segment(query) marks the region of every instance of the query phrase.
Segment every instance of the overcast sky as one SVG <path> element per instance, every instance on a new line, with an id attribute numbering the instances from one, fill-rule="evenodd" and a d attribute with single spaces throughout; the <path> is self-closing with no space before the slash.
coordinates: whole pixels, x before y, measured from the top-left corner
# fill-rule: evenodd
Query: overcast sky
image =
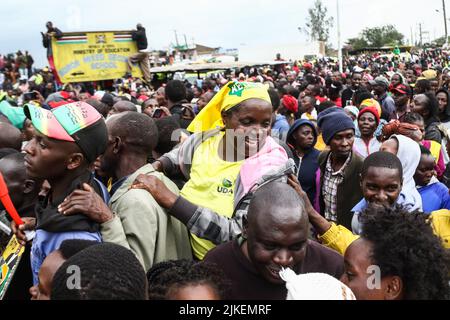
<path id="1" fill-rule="evenodd" d="M 37 67 L 46 64 L 45 51 L 41 44 L 40 31 L 45 31 L 45 22 L 50 20 L 63 31 L 82 31 L 127 30 L 134 28 L 137 22 L 141 22 L 146 28 L 150 49 L 166 49 L 170 43 L 175 41 L 174 30 L 177 30 L 179 41 L 184 43 L 184 33 L 189 43 L 194 42 L 213 47 L 236 48 L 242 44 L 287 43 L 295 41 L 303 42 L 307 37 L 299 31 L 297 27 L 304 27 L 308 9 L 315 0 L 227 0 L 223 1 L 211 0 L 167 0 L 163 1 L 145 0 L 108 0 L 37 0 L 1 0 L 2 14 L 0 21 L 0 53 L 14 52 L 18 49 L 29 50 L 35 58 Z M 423 24 L 423 31 L 429 31 L 423 41 L 444 35 L 443 15 L 435 10 L 442 10 L 442 0 L 421 1 L 417 0 L 404 1 L 400 0 L 339 0 L 341 11 L 341 32 L 344 44 L 346 39 L 357 36 L 364 28 L 379 26 L 389 23 L 395 25 L 405 36 L 409 43 L 412 29 L 413 37 L 418 37 L 419 23 Z M 331 42 L 336 46 L 337 42 L 336 13 L 336 0 L 322 0 L 328 8 L 329 15 L 335 17 L 335 24 L 331 32 Z"/>

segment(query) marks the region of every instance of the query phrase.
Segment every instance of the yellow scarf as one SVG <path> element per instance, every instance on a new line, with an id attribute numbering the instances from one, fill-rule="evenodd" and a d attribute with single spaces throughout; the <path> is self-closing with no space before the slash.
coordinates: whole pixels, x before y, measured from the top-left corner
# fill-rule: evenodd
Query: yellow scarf
<path id="1" fill-rule="evenodd" d="M 270 97 L 267 90 L 267 87 L 259 83 L 237 82 L 228 82 L 212 99 L 201 111 L 194 119 L 186 130 L 193 132 L 202 132 L 218 128 L 222 128 L 224 124 L 222 120 L 221 112 L 229 110 L 233 107 L 246 100 L 253 98 L 261 99 L 270 103 L 271 103 Z"/>

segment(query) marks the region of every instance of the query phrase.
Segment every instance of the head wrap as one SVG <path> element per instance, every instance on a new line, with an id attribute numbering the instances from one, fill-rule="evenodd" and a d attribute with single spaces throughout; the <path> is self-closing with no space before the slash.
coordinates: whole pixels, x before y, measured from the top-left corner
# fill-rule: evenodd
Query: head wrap
<path id="1" fill-rule="evenodd" d="M 355 106 L 350 105 L 345 107 L 344 106 L 344 110 L 348 111 L 349 112 L 355 116 L 356 119 L 358 117 L 359 109 Z"/>
<path id="2" fill-rule="evenodd" d="M 375 116 L 376 124 L 378 125 L 380 121 L 380 115 L 378 111 L 375 107 L 369 106 L 370 107 L 366 107 L 361 110 L 358 115 L 357 117 L 358 121 L 359 119 L 363 114 L 368 112 L 369 113 L 373 114 Z"/>
<path id="3" fill-rule="evenodd" d="M 382 111 L 381 106 L 377 100 L 372 98 L 368 99 L 366 99 L 362 101 L 360 105 L 360 109 L 362 109 L 366 107 L 375 107 L 378 111 L 379 115 L 381 116 Z"/>
<path id="4" fill-rule="evenodd" d="M 406 123 L 398 121 L 399 120 L 394 120 L 384 126 L 382 130 L 383 140 L 387 140 L 393 135 L 401 135 L 405 136 L 414 140 L 418 140 L 422 135 L 422 134 L 419 127 L 413 124 Z"/>
<path id="5" fill-rule="evenodd" d="M 427 70 L 422 72 L 422 76 L 426 78 L 425 79 L 429 80 L 433 80 L 437 78 L 437 72 L 435 70 L 429 69 Z"/>
<path id="6" fill-rule="evenodd" d="M 413 177 L 419 164 L 421 155 L 419 144 L 411 139 L 403 135 L 394 135 L 390 138 L 396 138 L 398 142 L 398 147 L 397 156 L 401 161 L 403 169 L 403 185 L 401 193 L 403 194 L 405 198 L 404 205 L 409 211 L 422 210 L 422 199 L 418 191 Z"/>
<path id="7" fill-rule="evenodd" d="M 271 104 L 270 97 L 267 90 L 267 87 L 259 83 L 237 82 L 230 82 L 221 88 L 221 89 L 200 112 L 191 123 L 188 127 L 187 130 L 191 132 L 201 132 L 223 127 L 222 114 L 221 116 L 222 111 L 227 111 L 243 102 L 243 101 L 254 98 L 263 100 Z"/>
<path id="8" fill-rule="evenodd" d="M 297 113 L 298 111 L 298 103 L 297 99 L 290 95 L 285 95 L 282 99 L 282 103 L 286 109 L 290 111 L 290 112 Z"/>

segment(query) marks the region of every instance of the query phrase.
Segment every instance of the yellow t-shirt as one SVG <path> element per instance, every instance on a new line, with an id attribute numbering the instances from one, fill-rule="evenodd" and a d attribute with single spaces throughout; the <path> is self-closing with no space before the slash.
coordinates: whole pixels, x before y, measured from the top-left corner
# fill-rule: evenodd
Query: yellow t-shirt
<path id="1" fill-rule="evenodd" d="M 320 151 L 326 150 L 327 146 L 324 141 L 323 138 L 322 134 L 320 134 L 317 139 L 316 146 L 315 144 L 314 148 Z"/>
<path id="2" fill-rule="evenodd" d="M 208 139 L 204 142 L 196 149 L 193 157 L 190 175 L 190 179 L 185 185 L 180 193 L 183 197 L 195 205 L 208 208 L 221 215 L 232 218 L 234 204 L 234 191 L 235 183 L 243 161 L 237 162 L 228 162 L 221 159 L 218 152 L 219 148 L 219 144 L 224 134 L 223 132 Z M 194 254 L 198 259 L 202 260 L 207 252 L 216 246 L 208 240 L 203 239 L 191 234 L 191 244 Z"/>

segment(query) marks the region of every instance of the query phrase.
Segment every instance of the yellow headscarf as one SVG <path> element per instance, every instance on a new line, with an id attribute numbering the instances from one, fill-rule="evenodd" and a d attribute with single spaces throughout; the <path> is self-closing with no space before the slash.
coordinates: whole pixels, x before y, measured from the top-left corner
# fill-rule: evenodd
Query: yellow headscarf
<path id="1" fill-rule="evenodd" d="M 437 77 L 437 72 L 434 70 L 429 69 L 427 70 L 422 72 L 422 76 L 426 78 L 424 79 L 431 80 L 436 79 Z"/>
<path id="2" fill-rule="evenodd" d="M 362 101 L 360 105 L 360 110 L 361 110 L 366 107 L 374 107 L 377 109 L 379 116 L 381 116 L 382 110 L 380 105 L 378 101 L 372 98 L 370 98 Z"/>
<path id="3" fill-rule="evenodd" d="M 223 127 L 224 125 L 221 114 L 222 111 L 226 111 L 246 100 L 254 98 L 261 99 L 270 103 L 271 101 L 266 86 L 259 83 L 237 82 L 228 82 L 212 99 L 201 111 L 194 119 L 186 130 L 193 132 L 201 132 Z"/>

